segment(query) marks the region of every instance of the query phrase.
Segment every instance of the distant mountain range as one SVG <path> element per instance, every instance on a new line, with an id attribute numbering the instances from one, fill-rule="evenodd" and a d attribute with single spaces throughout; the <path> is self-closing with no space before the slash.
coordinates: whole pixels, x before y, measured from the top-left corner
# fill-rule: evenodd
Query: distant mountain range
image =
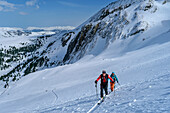
<path id="1" fill-rule="evenodd" d="M 72 30 L 76 27 L 68 26 L 56 26 L 54 27 L 29 27 L 25 29 L 21 28 L 11 27 L 0 27 L 0 37 L 8 37 L 23 36 L 33 36 L 37 35 L 35 36 L 39 35 L 52 34 L 60 33 L 64 31 Z"/>

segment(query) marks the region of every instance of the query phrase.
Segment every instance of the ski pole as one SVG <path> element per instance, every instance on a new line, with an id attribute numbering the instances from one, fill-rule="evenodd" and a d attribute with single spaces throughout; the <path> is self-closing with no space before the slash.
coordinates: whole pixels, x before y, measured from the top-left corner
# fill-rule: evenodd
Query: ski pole
<path id="1" fill-rule="evenodd" d="M 96 95 L 98 99 L 98 94 L 97 87 L 97 83 L 95 83 L 96 91 Z"/>
<path id="2" fill-rule="evenodd" d="M 115 95 L 115 85 L 114 87 L 114 97 Z"/>
<path id="3" fill-rule="evenodd" d="M 115 85 L 114 87 L 114 97 L 115 95 Z M 119 81 L 118 84 L 120 85 Z"/>

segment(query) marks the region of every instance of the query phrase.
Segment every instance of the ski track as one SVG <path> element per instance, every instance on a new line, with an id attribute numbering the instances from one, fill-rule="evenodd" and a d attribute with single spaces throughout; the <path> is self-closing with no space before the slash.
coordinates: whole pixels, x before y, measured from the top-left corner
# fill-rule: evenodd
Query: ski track
<path id="1" fill-rule="evenodd" d="M 168 74 L 169 75 L 164 75 L 156 78 L 135 84 L 131 84 L 123 85 L 117 88 L 116 90 L 116 94 L 114 97 L 114 93 L 111 93 L 102 104 L 98 105 L 92 112 L 97 113 L 109 112 L 116 113 L 121 113 L 124 111 L 123 113 L 128 112 L 132 113 L 135 112 L 145 112 L 145 113 L 149 112 L 164 113 L 168 113 L 170 109 L 168 106 L 169 106 L 170 98 L 170 84 L 168 84 L 170 80 L 170 75 Z M 37 112 L 44 113 L 66 113 L 70 112 L 74 113 L 83 112 L 85 113 L 89 111 L 98 101 L 98 100 L 95 95 L 87 96 L 87 97 L 77 99 L 73 101 L 67 102 L 63 104 L 43 109 L 44 110 L 40 110 Z M 140 95 L 137 94 L 141 93 L 140 94 Z"/>
<path id="2" fill-rule="evenodd" d="M 0 94 L 0 97 L 8 90 L 9 86 Z"/>
<path id="3" fill-rule="evenodd" d="M 52 92 L 55 96 L 55 99 L 53 103 L 56 104 L 57 102 L 58 96 L 55 92 L 54 90 L 56 89 L 53 89 Z"/>

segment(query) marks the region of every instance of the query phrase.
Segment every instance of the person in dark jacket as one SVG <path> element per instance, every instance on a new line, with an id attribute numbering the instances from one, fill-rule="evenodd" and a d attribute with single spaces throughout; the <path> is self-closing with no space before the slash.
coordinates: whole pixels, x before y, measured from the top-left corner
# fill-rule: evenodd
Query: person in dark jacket
<path id="1" fill-rule="evenodd" d="M 103 98 L 103 90 L 104 90 L 106 95 L 108 95 L 108 89 L 107 91 L 108 87 L 108 79 L 110 79 L 113 83 L 113 79 L 107 74 L 105 70 L 103 70 L 101 75 L 96 79 L 98 80 L 95 80 L 96 85 L 97 83 L 101 78 L 100 90 L 101 88 L 101 98 Z"/>

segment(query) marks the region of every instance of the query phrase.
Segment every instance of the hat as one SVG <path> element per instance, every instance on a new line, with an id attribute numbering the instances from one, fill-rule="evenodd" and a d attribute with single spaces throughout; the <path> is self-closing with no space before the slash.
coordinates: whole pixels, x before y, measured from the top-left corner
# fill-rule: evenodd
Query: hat
<path id="1" fill-rule="evenodd" d="M 103 69 L 102 73 L 106 73 L 105 69 L 104 71 Z"/>

